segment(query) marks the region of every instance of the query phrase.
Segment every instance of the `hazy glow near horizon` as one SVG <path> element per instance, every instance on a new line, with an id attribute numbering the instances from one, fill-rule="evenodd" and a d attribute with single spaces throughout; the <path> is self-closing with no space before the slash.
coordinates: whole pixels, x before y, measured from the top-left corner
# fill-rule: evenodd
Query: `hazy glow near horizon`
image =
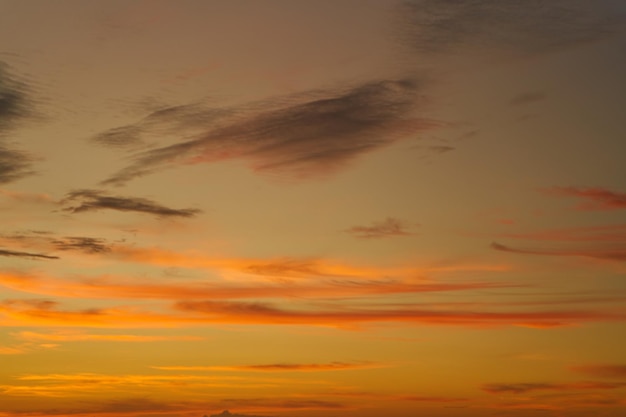
<path id="1" fill-rule="evenodd" d="M 340 417 L 618 416 L 626 413 L 626 127 L 623 114 L 626 103 L 626 12 L 622 2 L 607 0 L 411 0 L 261 1 L 163 0 L 0 0 L 0 391 L 0 416 L 151 417 L 233 416 Z"/>

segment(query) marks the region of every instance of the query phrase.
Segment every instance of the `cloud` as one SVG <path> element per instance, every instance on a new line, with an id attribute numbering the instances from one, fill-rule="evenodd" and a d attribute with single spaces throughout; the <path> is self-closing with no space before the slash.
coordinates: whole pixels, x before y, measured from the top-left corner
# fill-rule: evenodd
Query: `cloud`
<path id="1" fill-rule="evenodd" d="M 496 250 L 513 253 L 534 255 L 553 256 L 569 256 L 584 257 L 612 261 L 626 261 L 626 248 L 574 248 L 556 249 L 534 248 L 520 248 L 508 246 L 496 242 L 492 242 L 491 247 Z"/>
<path id="2" fill-rule="evenodd" d="M 445 403 L 452 403 L 465 402 L 469 401 L 467 398 L 449 397 L 420 396 L 412 395 L 404 396 L 397 397 L 397 400 L 400 400 L 416 402 L 424 402 Z"/>
<path id="3" fill-rule="evenodd" d="M 493 288 L 506 288 L 518 285 L 502 283 L 477 282 L 469 283 L 415 283 L 398 280 L 348 280 L 310 281 L 300 284 L 282 282 L 269 284 L 263 283 L 253 283 L 235 284 L 227 282 L 184 282 L 157 284 L 150 281 L 111 276 L 74 277 L 73 279 L 63 279 L 41 275 L 34 275 L 9 271 L 0 271 L 0 284 L 8 288 L 32 293 L 66 297 L 141 299 L 163 299 L 168 300 L 189 299 L 218 300 L 252 298 L 314 298 L 318 297 L 329 298 L 337 298 L 394 294 L 401 294 L 471 290 Z"/>
<path id="4" fill-rule="evenodd" d="M 175 304 L 176 309 L 189 313 L 200 313 L 210 321 L 233 323 L 288 325 L 322 325 L 336 327 L 342 327 L 375 322 L 399 322 L 419 324 L 464 326 L 477 327 L 507 325 L 541 328 L 564 326 L 587 321 L 606 320 L 624 320 L 626 316 L 621 314 L 581 311 L 553 311 L 511 312 L 461 311 L 437 309 L 399 308 L 348 308 L 287 310 L 267 303 L 253 302 L 206 301 L 180 301 Z"/>
<path id="5" fill-rule="evenodd" d="M 102 253 L 109 252 L 111 249 L 105 240 L 100 238 L 84 237 L 66 237 L 58 239 L 53 239 L 51 243 L 53 244 L 56 249 L 64 251 L 78 251 L 88 253 Z"/>
<path id="6" fill-rule="evenodd" d="M 27 331 L 21 331 L 15 335 L 22 340 L 41 342 L 41 341 L 64 342 L 103 341 L 108 342 L 125 342 L 138 343 L 161 341 L 193 341 L 204 340 L 204 337 L 188 336 L 155 336 L 145 335 L 123 334 L 88 334 L 80 332 L 73 332 L 67 331 L 52 333 L 43 333 Z"/>
<path id="7" fill-rule="evenodd" d="M 114 246 L 106 240 L 102 238 L 98 238 L 78 236 L 55 237 L 52 232 L 32 231 L 25 231 L 12 234 L 4 235 L 0 234 L 0 244 L 11 244 L 16 245 L 23 249 L 28 248 L 28 249 L 35 248 L 39 250 L 49 251 L 53 250 L 82 252 L 88 254 L 102 254 L 110 252 Z"/>
<path id="8" fill-rule="evenodd" d="M 201 118 L 199 133 L 197 123 L 188 130 L 175 118 L 170 121 L 155 113 L 150 116 L 169 127 L 178 127 L 178 136 L 182 138 L 192 137 L 181 142 L 143 152 L 135 156 L 135 162 L 105 180 L 103 184 L 120 185 L 158 169 L 184 164 L 206 163 L 243 158 L 255 172 L 285 175 L 289 178 L 301 179 L 313 176 L 325 176 L 343 168 L 358 156 L 376 150 L 416 131 L 432 128 L 432 122 L 410 117 L 416 102 L 418 85 L 411 80 L 390 81 L 386 80 L 363 84 L 347 90 L 324 91 L 314 91 L 294 97 L 264 102 L 260 105 L 250 105 L 231 110 L 228 122 L 207 123 L 202 112 L 198 113 L 191 112 L 192 119 Z M 139 124 L 140 131 L 145 131 L 144 126 Z"/>
<path id="9" fill-rule="evenodd" d="M 343 231 L 356 238 L 363 239 L 373 239 L 398 236 L 407 236 L 415 234 L 407 230 L 407 224 L 395 218 L 389 217 L 383 221 L 374 223 L 370 226 L 354 226 Z"/>
<path id="10" fill-rule="evenodd" d="M 271 410 L 294 409 L 314 409 L 343 409 L 347 406 L 339 402 L 304 398 L 302 399 L 286 399 L 252 398 L 231 398 L 221 400 L 219 404 L 224 405 L 224 408 L 230 408 L 234 407 L 241 408 L 262 408 Z"/>
<path id="11" fill-rule="evenodd" d="M 585 200 L 576 206 L 577 209 L 583 211 L 605 211 L 626 209 L 626 193 L 620 193 L 612 191 L 599 187 L 592 188 L 570 187 L 555 187 L 547 189 L 542 189 L 544 193 L 556 196 L 562 196 L 579 198 Z"/>
<path id="12" fill-rule="evenodd" d="M 136 123 L 110 129 L 96 135 L 92 139 L 95 143 L 105 146 L 116 148 L 131 148 L 141 145 L 145 145 L 145 138 L 153 136 L 175 135 L 180 136 L 182 131 L 186 137 L 193 133 L 197 134 L 215 128 L 216 122 L 233 114 L 233 110 L 226 109 L 210 108 L 198 103 L 165 107 L 161 108 L 152 112 Z"/>
<path id="13" fill-rule="evenodd" d="M 385 365 L 367 362 L 331 362 L 329 363 L 308 363 L 304 364 L 298 363 L 282 363 L 266 364 L 248 365 L 226 366 L 160 366 L 155 369 L 177 371 L 224 371 L 247 372 L 253 371 L 258 372 L 316 372 L 367 369 L 383 367 Z"/>
<path id="14" fill-rule="evenodd" d="M 612 364 L 610 365 L 587 365 L 575 366 L 571 368 L 573 371 L 584 374 L 596 377 L 617 378 L 626 380 L 626 364 Z"/>
<path id="15" fill-rule="evenodd" d="M 7 65 L 0 61 L 0 136 L 7 129 L 14 126 L 16 123 L 25 119 L 33 113 L 30 111 L 31 105 L 29 98 L 28 88 L 24 82 L 11 75 L 8 70 Z"/>
<path id="16" fill-rule="evenodd" d="M 166 207 L 150 200 L 144 198 L 113 196 L 101 191 L 93 190 L 79 190 L 68 193 L 61 203 L 69 206 L 62 210 L 74 213 L 103 210 L 101 209 L 129 212 L 134 212 L 152 214 L 161 217 L 192 217 L 201 212 L 199 209 L 174 209 Z"/>
<path id="17" fill-rule="evenodd" d="M 405 24 L 404 40 L 419 53 L 441 53 L 482 50 L 495 51 L 508 55 L 523 55 L 549 53 L 568 47 L 604 39 L 623 29 L 624 15 L 615 2 L 608 0 L 600 0 L 592 2 L 584 0 L 554 0 L 547 2 L 540 0 L 530 0 L 522 2 L 514 0 L 416 0 L 408 2 L 401 10 Z"/>
<path id="18" fill-rule="evenodd" d="M 21 151 L 9 149 L 4 145 L 0 144 L 0 184 L 12 182 L 34 173 L 31 169 L 32 159 L 29 155 Z"/>
<path id="19" fill-rule="evenodd" d="M 29 97 L 28 89 L 25 84 L 9 74 L 5 65 L 0 60 L 0 140 L 2 140 L 7 131 L 14 127 L 20 122 L 28 118 L 31 114 L 31 104 Z M 33 160 L 27 153 L 9 148 L 6 144 L 0 143 L 0 184 L 12 182 L 33 173 L 31 166 Z"/>
<path id="20" fill-rule="evenodd" d="M 512 384 L 502 383 L 487 384 L 483 385 L 482 389 L 487 392 L 494 394 L 506 393 L 517 394 L 523 394 L 536 391 L 551 391 L 606 390 L 617 389 L 626 386 L 626 383 L 589 382 L 574 382 L 572 383 L 516 383 Z"/>
<path id="21" fill-rule="evenodd" d="M 5 249 L 0 249 L 0 256 L 13 257 L 20 257 L 34 259 L 59 259 L 59 257 L 38 253 L 32 253 L 28 252 L 16 251 Z"/>
<path id="22" fill-rule="evenodd" d="M 521 239 L 541 241 L 581 242 L 596 242 L 619 243 L 626 243 L 626 224 L 616 224 L 614 225 L 593 226 L 558 229 L 550 229 L 536 232 L 514 233 L 502 233 L 495 235 L 498 237 L 514 239 Z"/>

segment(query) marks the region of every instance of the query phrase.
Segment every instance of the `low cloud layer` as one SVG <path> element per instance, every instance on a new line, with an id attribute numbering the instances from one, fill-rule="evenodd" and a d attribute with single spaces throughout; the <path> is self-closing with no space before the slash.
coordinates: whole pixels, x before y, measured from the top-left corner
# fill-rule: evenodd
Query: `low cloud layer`
<path id="1" fill-rule="evenodd" d="M 187 139 L 175 144 L 153 149 L 136 155 L 134 163 L 105 180 L 103 184 L 121 185 L 133 179 L 164 168 L 183 164 L 206 163 L 242 158 L 256 172 L 278 174 L 297 179 L 330 174 L 343 167 L 358 156 L 390 144 L 396 140 L 418 131 L 432 128 L 432 121 L 413 118 L 411 112 L 415 108 L 419 86 L 412 80 L 391 81 L 387 80 L 363 84 L 346 90 L 330 91 L 312 91 L 298 97 L 272 101 L 231 110 L 228 122 L 210 123 L 215 113 L 212 109 L 206 117 L 203 112 L 183 111 L 183 119 L 190 118 L 196 122 L 187 127 L 169 113 L 179 109 L 174 108 L 150 115 L 151 123 L 142 122 L 105 133 L 109 139 L 100 139 L 105 142 L 133 142 L 137 134 L 148 133 L 154 124 L 177 131 L 179 139 Z M 117 135 L 123 135 L 129 139 L 118 139 Z"/>
<path id="2" fill-rule="evenodd" d="M 77 213 L 104 210 L 111 210 L 127 212 L 134 212 L 150 214 L 162 217 L 192 217 L 201 212 L 197 209 L 172 209 L 145 198 L 114 196 L 98 190 L 79 190 L 68 193 L 61 203 L 66 206 L 63 210 L 73 213 Z"/>

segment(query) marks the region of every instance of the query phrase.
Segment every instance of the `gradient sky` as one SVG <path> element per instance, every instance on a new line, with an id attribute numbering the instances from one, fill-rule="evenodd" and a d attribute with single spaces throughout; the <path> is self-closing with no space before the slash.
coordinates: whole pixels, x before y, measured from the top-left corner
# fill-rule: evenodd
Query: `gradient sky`
<path id="1" fill-rule="evenodd" d="M 626 415 L 626 103 L 626 3 L 622 0 L 256 0 L 0 0 L 0 417 L 55 416 L 92 417 L 198 417 L 230 413 L 234 417 L 427 417 L 532 416 L 578 417 Z"/>

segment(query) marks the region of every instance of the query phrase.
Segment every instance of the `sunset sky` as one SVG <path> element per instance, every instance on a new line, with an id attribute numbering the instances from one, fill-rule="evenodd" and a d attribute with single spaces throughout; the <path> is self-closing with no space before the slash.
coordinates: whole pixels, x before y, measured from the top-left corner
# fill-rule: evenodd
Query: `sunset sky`
<path id="1" fill-rule="evenodd" d="M 625 416 L 626 405 L 626 0 L 0 0 L 0 417 L 58 416 L 87 417 L 342 417 Z"/>

